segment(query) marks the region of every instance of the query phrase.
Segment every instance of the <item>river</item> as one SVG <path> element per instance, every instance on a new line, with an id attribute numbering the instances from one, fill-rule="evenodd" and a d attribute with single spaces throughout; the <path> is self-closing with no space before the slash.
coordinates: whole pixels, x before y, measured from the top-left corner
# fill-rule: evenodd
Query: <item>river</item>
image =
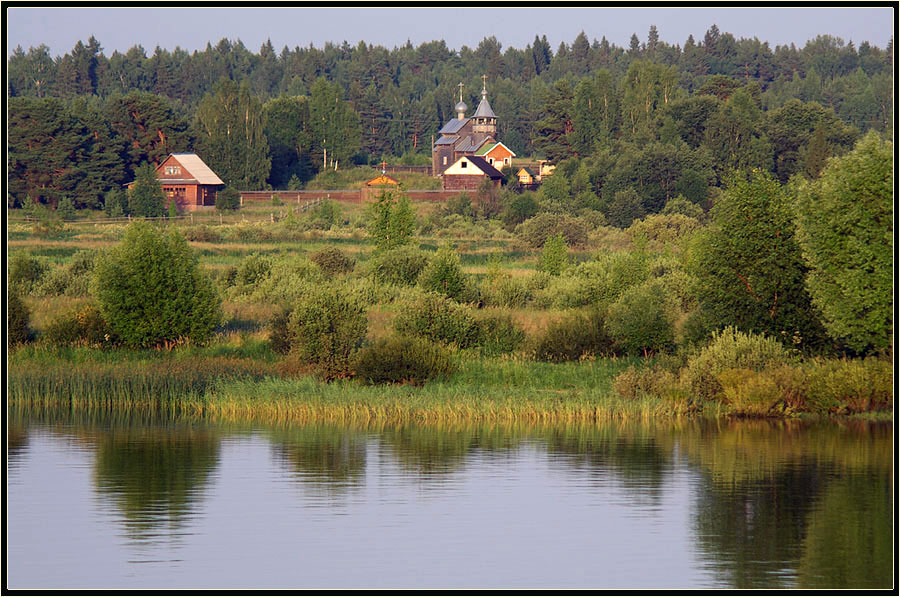
<path id="1" fill-rule="evenodd" d="M 891 423 L 738 421 L 548 426 L 242 425 L 175 419 L 159 414 L 28 412 L 8 409 L 7 484 L 7 587 L 12 590 L 353 590 L 504 589 L 519 590 L 806 589 L 891 588 L 893 580 L 893 427 Z"/>

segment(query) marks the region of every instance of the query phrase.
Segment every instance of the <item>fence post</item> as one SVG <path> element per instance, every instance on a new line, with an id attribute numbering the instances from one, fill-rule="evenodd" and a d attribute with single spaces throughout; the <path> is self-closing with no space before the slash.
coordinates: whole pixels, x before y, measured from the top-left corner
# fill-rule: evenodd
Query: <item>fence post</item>
<path id="1" fill-rule="evenodd" d="M 192 226 L 193 224 L 193 212 L 191 212 L 190 215 L 190 219 Z"/>

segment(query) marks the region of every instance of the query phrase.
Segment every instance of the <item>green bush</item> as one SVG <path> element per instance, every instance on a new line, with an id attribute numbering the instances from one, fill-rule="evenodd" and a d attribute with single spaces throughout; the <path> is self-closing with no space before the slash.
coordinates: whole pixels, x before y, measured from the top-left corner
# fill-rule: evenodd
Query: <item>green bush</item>
<path id="1" fill-rule="evenodd" d="M 722 389 L 721 394 L 722 398 L 732 409 L 733 414 L 748 416 L 764 416 L 770 414 L 782 400 L 782 393 L 777 382 L 769 372 L 760 372 L 739 368 L 724 370 L 717 375 L 717 379 Z"/>
<path id="2" fill-rule="evenodd" d="M 425 294 L 418 303 L 400 312 L 395 321 L 395 330 L 402 335 L 416 336 L 446 344 L 454 344 L 461 348 L 468 348 L 476 345 L 479 340 L 479 326 L 468 308 L 438 294 L 429 292 Z"/>
<path id="3" fill-rule="evenodd" d="M 531 295 L 526 286 L 526 280 L 514 277 L 507 272 L 496 272 L 483 280 L 480 289 L 480 294 L 485 304 L 492 306 L 517 308 L 525 306 Z"/>
<path id="4" fill-rule="evenodd" d="M 226 187 L 218 192 L 216 196 L 215 205 L 217 211 L 236 211 L 240 206 L 240 194 L 237 190 L 230 187 Z"/>
<path id="5" fill-rule="evenodd" d="M 533 347 L 532 351 L 535 359 L 543 361 L 557 362 L 578 360 L 586 356 L 614 354 L 613 343 L 606 330 L 606 323 L 602 313 L 593 309 L 588 315 L 579 313 L 562 320 L 553 323 L 541 334 L 533 340 Z"/>
<path id="6" fill-rule="evenodd" d="M 714 332 L 710 343 L 695 356 L 689 359 L 680 376 L 681 383 L 698 399 L 709 400 L 721 397 L 722 387 L 718 377 L 721 373 L 730 369 L 747 369 L 753 371 L 763 371 L 766 367 L 783 365 L 790 362 L 791 358 L 786 348 L 777 340 L 763 335 L 741 332 L 730 326 L 719 332 Z"/>
<path id="7" fill-rule="evenodd" d="M 307 294 L 319 287 L 323 279 L 321 270 L 304 256 L 294 255 L 286 255 L 273 260 L 268 276 L 258 281 L 252 288 L 248 288 L 248 299 L 255 302 L 282 304 L 291 304 L 300 300 Z"/>
<path id="8" fill-rule="evenodd" d="M 295 304 L 288 322 L 292 356 L 309 365 L 318 376 L 327 380 L 348 377 L 352 374 L 351 360 L 355 352 L 360 348 L 367 332 L 367 317 L 362 305 L 330 287 L 320 287 Z"/>
<path id="9" fill-rule="evenodd" d="M 117 342 L 115 336 L 96 305 L 88 305 L 80 309 L 59 315 L 48 324 L 42 335 L 42 340 L 50 345 L 58 347 L 75 346 L 97 347 L 112 346 Z"/>
<path id="10" fill-rule="evenodd" d="M 89 294 L 90 282 L 97 253 L 92 250 L 83 250 L 77 252 L 72 258 L 70 262 L 53 268 L 42 280 L 40 284 L 34 289 L 35 294 L 42 296 L 85 296 Z"/>
<path id="11" fill-rule="evenodd" d="M 92 284 L 92 293 L 97 298 L 101 311 L 111 330 L 128 346 L 169 346 L 184 341 L 203 343 L 209 340 L 222 318 L 220 301 L 210 277 L 200 268 L 197 256 L 177 230 L 159 231 L 144 222 L 135 222 L 128 227 L 121 243 L 107 252 L 95 266 Z"/>
<path id="12" fill-rule="evenodd" d="M 7 346 L 14 346 L 20 344 L 25 344 L 33 339 L 33 333 L 30 327 L 30 310 L 16 291 L 11 289 L 7 294 Z"/>
<path id="13" fill-rule="evenodd" d="M 696 219 L 680 214 L 663 215 L 659 214 L 651 214 L 642 219 L 634 221 L 626 231 L 634 243 L 646 241 L 648 249 L 655 251 L 662 251 L 668 249 L 679 249 L 686 238 L 699 228 L 699 224 Z"/>
<path id="14" fill-rule="evenodd" d="M 478 344 L 483 354 L 490 355 L 507 354 L 515 351 L 521 346 L 525 339 L 525 333 L 508 315 L 492 314 L 478 320 Z"/>
<path id="15" fill-rule="evenodd" d="M 272 317 L 267 326 L 269 340 L 270 346 L 275 353 L 282 354 L 289 354 L 291 346 L 291 334 L 289 328 L 290 317 L 292 310 L 288 307 L 281 307 Z"/>
<path id="16" fill-rule="evenodd" d="M 204 224 L 202 225 L 197 225 L 184 227 L 180 229 L 186 240 L 193 242 L 199 242 L 214 243 L 222 241 L 222 236 L 216 229 Z"/>
<path id="17" fill-rule="evenodd" d="M 235 284 L 246 287 L 255 286 L 268 277 L 272 267 L 273 260 L 270 256 L 257 253 L 253 253 L 241 260 L 236 270 L 235 279 Z"/>
<path id="18" fill-rule="evenodd" d="M 677 379 L 674 373 L 666 368 L 655 365 L 651 367 L 630 367 L 615 376 L 613 380 L 613 388 L 621 397 L 631 400 L 639 399 L 647 396 L 654 397 L 661 397 L 666 396 L 670 389 L 677 385 Z"/>
<path id="19" fill-rule="evenodd" d="M 586 244 L 588 239 L 588 233 L 592 227 L 586 221 L 563 214 L 542 213 L 524 221 L 516 227 L 515 233 L 524 243 L 533 248 L 542 248 L 547 239 L 561 233 L 568 246 L 582 246 Z"/>
<path id="20" fill-rule="evenodd" d="M 547 238 L 543 247 L 538 267 L 538 271 L 544 271 L 554 276 L 559 276 L 568 266 L 568 256 L 566 243 L 561 233 L 555 235 Z"/>
<path id="21" fill-rule="evenodd" d="M 451 245 L 447 244 L 441 247 L 431 258 L 419 276 L 418 283 L 424 290 L 437 293 L 460 302 L 474 302 L 477 298 L 477 289 L 463 272 L 460 263 L 460 258 Z"/>
<path id="22" fill-rule="evenodd" d="M 871 357 L 866 359 L 814 360 L 803 367 L 806 378 L 806 393 L 809 409 L 815 412 L 844 413 L 864 412 L 875 410 L 891 410 L 893 406 L 893 367 L 891 361 Z"/>
<path id="23" fill-rule="evenodd" d="M 380 252 L 375 255 L 372 262 L 371 270 L 374 277 L 381 282 L 402 285 L 414 285 L 422 271 L 428 263 L 428 253 L 409 245 L 398 247 Z"/>
<path id="24" fill-rule="evenodd" d="M 347 257 L 343 252 L 336 248 L 328 247 L 320 250 L 310 255 L 310 261 L 318 265 L 323 272 L 330 275 L 336 275 L 348 273 L 353 270 L 355 264 L 353 260 Z"/>
<path id="25" fill-rule="evenodd" d="M 17 251 L 9 255 L 7 266 L 7 282 L 10 288 L 15 289 L 23 294 L 30 294 L 40 283 L 50 268 L 46 262 L 33 256 L 29 252 Z"/>
<path id="26" fill-rule="evenodd" d="M 639 286 L 631 287 L 614 303 L 610 306 L 607 316 L 607 323 L 610 335 L 622 352 L 633 355 L 637 355 L 670 350 L 674 345 L 674 330 L 672 310 L 670 306 L 671 300 L 660 282 L 653 280 Z"/>
<path id="27" fill-rule="evenodd" d="M 357 377 L 366 383 L 373 384 L 391 383 L 421 385 L 433 378 L 450 375 L 457 370 L 448 350 L 425 339 L 405 336 L 391 336 L 361 349 L 354 360 L 354 368 Z"/>

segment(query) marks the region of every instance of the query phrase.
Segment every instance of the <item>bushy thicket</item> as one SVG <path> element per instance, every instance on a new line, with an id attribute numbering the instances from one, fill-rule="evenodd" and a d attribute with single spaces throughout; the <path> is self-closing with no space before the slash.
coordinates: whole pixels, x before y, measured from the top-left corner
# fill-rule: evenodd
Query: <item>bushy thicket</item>
<path id="1" fill-rule="evenodd" d="M 518 225 L 515 230 L 516 236 L 531 248 L 541 248 L 548 239 L 561 234 L 568 246 L 582 246 L 586 244 L 588 239 L 588 233 L 593 227 L 582 219 L 563 214 L 544 212 L 530 218 Z"/>
<path id="2" fill-rule="evenodd" d="M 7 346 L 13 346 L 29 342 L 33 337 L 33 333 L 30 327 L 30 310 L 16 291 L 11 288 L 7 294 Z"/>
<path id="3" fill-rule="evenodd" d="M 97 254 L 94 250 L 84 250 L 76 252 L 69 262 L 52 268 L 43 278 L 34 291 L 35 294 L 43 296 L 85 296 L 89 294 L 90 283 Z"/>
<path id="4" fill-rule="evenodd" d="M 303 364 L 309 365 L 312 371 L 321 378 L 329 380 L 352 376 L 352 359 L 363 343 L 367 330 L 367 320 L 365 310 L 361 303 L 331 287 L 323 287 L 309 293 L 293 306 L 287 325 L 290 342 L 290 356 Z"/>
<path id="5" fill-rule="evenodd" d="M 426 338 L 433 341 L 445 344 L 453 344 L 460 348 L 471 348 L 479 342 L 479 327 L 470 309 L 442 295 L 430 291 L 422 294 L 420 299 L 413 305 L 399 313 L 394 323 L 395 329 L 399 334 Z"/>
<path id="6" fill-rule="evenodd" d="M 356 377 L 366 383 L 373 384 L 382 384 L 387 383 L 421 385 L 427 381 L 438 377 L 450 375 L 458 369 L 448 349 L 423 338 L 393 335 L 378 340 L 373 344 L 364 347 L 356 355 L 353 365 Z"/>
<path id="7" fill-rule="evenodd" d="M 371 265 L 372 275 L 381 282 L 402 285 L 414 285 L 422 271 L 428 263 L 428 253 L 410 245 L 405 245 L 379 252 L 374 255 Z"/>
<path id="8" fill-rule="evenodd" d="M 95 305 L 87 305 L 79 309 L 61 314 L 51 320 L 42 333 L 42 341 L 52 346 L 61 347 L 77 346 L 94 347 L 111 347 L 117 345 L 117 337 L 105 320 L 99 308 Z"/>
<path id="9" fill-rule="evenodd" d="M 7 281 L 9 288 L 15 289 L 23 294 L 30 294 L 39 284 L 50 268 L 49 264 L 25 251 L 17 251 L 10 254 L 7 263 Z"/>
<path id="10" fill-rule="evenodd" d="M 436 293 L 461 302 L 473 302 L 477 300 L 477 287 L 462 270 L 459 256 L 450 244 L 441 246 L 436 253 L 432 255 L 427 264 L 423 269 L 418 278 L 418 285 L 427 291 Z"/>
<path id="11" fill-rule="evenodd" d="M 197 256 L 177 230 L 159 231 L 144 222 L 135 222 L 129 226 L 121 243 L 110 250 L 99 259 L 94 269 L 92 292 L 109 327 L 126 345 L 147 347 L 164 344 L 168 346 L 181 342 L 203 343 L 209 340 L 222 318 L 220 299 L 209 276 L 200 268 Z"/>
<path id="12" fill-rule="evenodd" d="M 561 320 L 552 323 L 540 334 L 533 339 L 532 354 L 538 360 L 554 362 L 570 361 L 592 356 L 604 356 L 614 354 L 614 342 L 608 333 L 605 318 L 600 310 L 592 310 L 587 313 L 575 313 Z"/>
<path id="13" fill-rule="evenodd" d="M 607 326 L 611 337 L 624 354 L 637 355 L 669 350 L 674 347 L 675 335 L 671 300 L 662 284 L 656 280 L 652 280 L 647 283 L 632 287 L 625 291 L 619 299 L 609 307 L 607 318 Z"/>
<path id="14" fill-rule="evenodd" d="M 311 254 L 309 258 L 311 262 L 315 263 L 325 273 L 333 276 L 347 273 L 353 270 L 355 264 L 354 260 L 346 256 L 343 252 L 336 248 L 331 247 L 327 247 Z"/>

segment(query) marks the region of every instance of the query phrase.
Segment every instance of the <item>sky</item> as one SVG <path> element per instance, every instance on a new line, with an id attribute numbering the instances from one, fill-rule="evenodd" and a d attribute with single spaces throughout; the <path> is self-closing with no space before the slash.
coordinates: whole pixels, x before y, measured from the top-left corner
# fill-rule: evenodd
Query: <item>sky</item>
<path id="1" fill-rule="evenodd" d="M 178 47 L 192 53 L 224 38 L 240 41 L 255 54 L 269 38 L 278 53 L 284 47 L 323 47 L 326 42 L 358 44 L 359 40 L 391 49 L 409 41 L 414 45 L 443 38 L 450 49 L 475 48 L 484 37 L 495 36 L 504 48 L 524 49 L 538 35 L 545 35 L 554 53 L 561 42 L 571 43 L 582 29 L 591 41 L 606 37 L 609 42 L 627 49 L 632 33 L 645 43 L 650 26 L 656 25 L 661 42 L 682 46 L 690 34 L 699 42 L 712 24 L 738 38 L 755 38 L 774 46 L 795 43 L 799 48 L 822 33 L 860 44 L 863 40 L 884 49 L 894 32 L 894 6 L 839 6 L 819 4 L 796 6 L 663 5 L 602 7 L 568 6 L 551 8 L 525 3 L 507 6 L 467 4 L 458 7 L 443 5 L 435 7 L 392 5 L 382 7 L 325 5 L 321 6 L 269 5 L 259 7 L 210 5 L 58 6 L 6 4 L 7 56 L 19 45 L 25 50 L 45 43 L 54 57 L 68 53 L 79 40 L 86 41 L 92 34 L 100 43 L 106 57 L 140 43 L 150 56 L 157 45 L 170 51 Z"/>

